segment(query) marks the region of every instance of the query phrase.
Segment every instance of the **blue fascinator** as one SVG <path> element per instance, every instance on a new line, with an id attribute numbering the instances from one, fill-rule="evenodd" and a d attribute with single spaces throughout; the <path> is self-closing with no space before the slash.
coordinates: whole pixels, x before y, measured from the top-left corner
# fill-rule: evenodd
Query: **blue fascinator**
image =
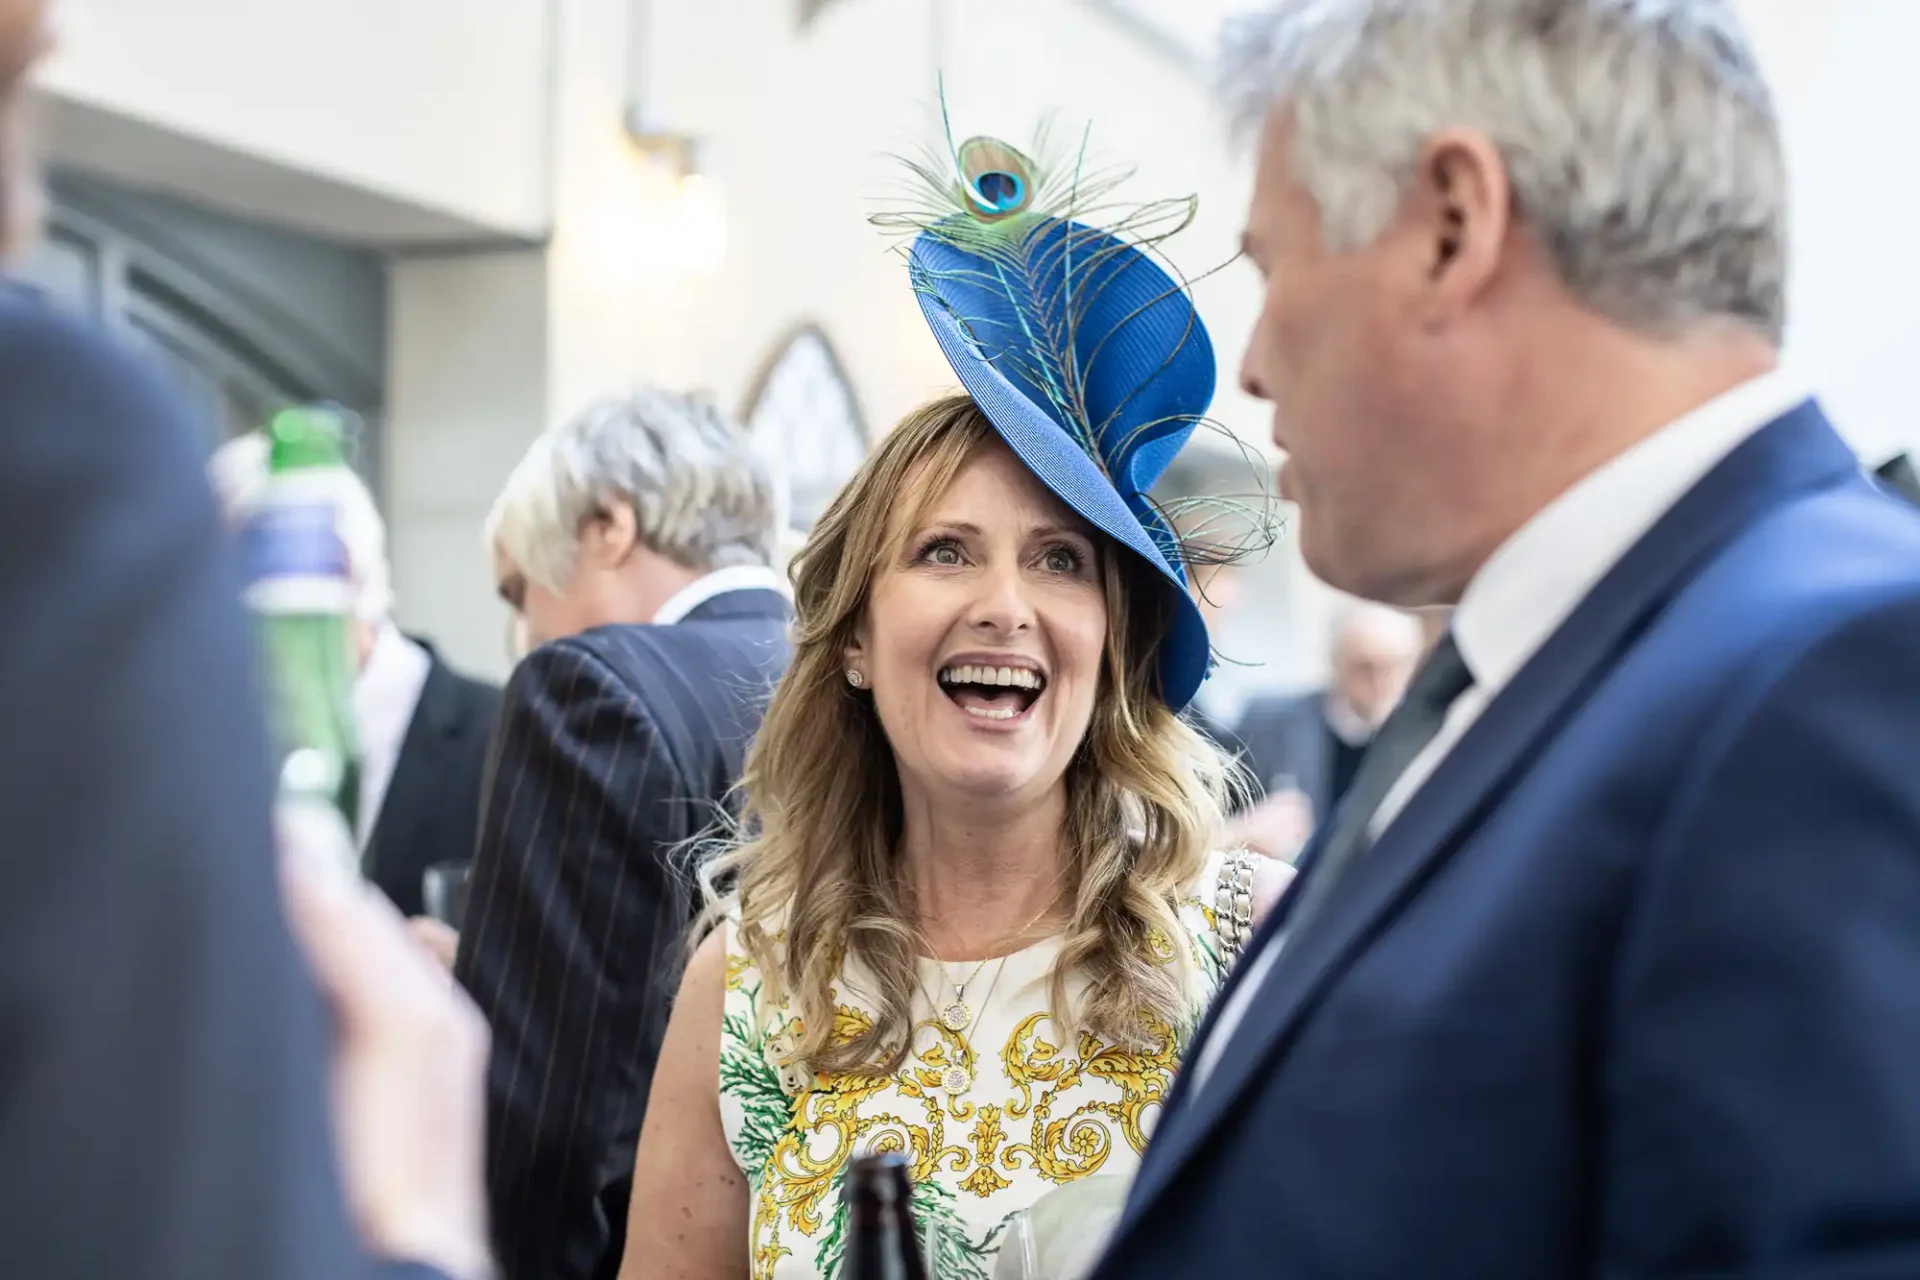
<path id="1" fill-rule="evenodd" d="M 995 138 L 974 138 L 909 164 L 918 201 L 913 209 L 875 215 L 876 225 L 913 235 L 906 249 L 910 279 L 935 337 L 962 384 L 1014 453 L 1061 501 L 1157 573 L 1172 593 L 1171 623 L 1159 656 L 1161 694 L 1175 711 L 1190 703 L 1212 665 L 1206 623 L 1188 588 L 1188 573 L 1200 560 L 1148 494 L 1205 418 L 1215 390 L 1216 362 L 1208 335 L 1183 284 L 1157 258 L 1155 247 L 1191 222 L 1197 202 L 1192 197 L 1124 207 L 1102 203 L 1127 171 L 1085 172 L 1085 147 L 1051 156 L 1044 130 L 1032 157 Z"/>

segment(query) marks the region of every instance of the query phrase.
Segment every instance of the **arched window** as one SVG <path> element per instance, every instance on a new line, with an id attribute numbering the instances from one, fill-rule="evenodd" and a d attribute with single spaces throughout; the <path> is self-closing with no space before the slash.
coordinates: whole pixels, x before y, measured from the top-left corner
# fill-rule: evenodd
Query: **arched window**
<path id="1" fill-rule="evenodd" d="M 356 464 L 376 480 L 378 417 L 384 390 L 384 272 L 375 254 L 324 243 L 64 174 L 53 182 L 45 236 L 13 285 L 54 306 L 94 318 L 159 359 L 198 408 L 211 447 L 227 436 L 259 426 L 276 410 L 290 403 L 332 400 L 360 415 L 366 435 L 353 443 Z"/>
<path id="2" fill-rule="evenodd" d="M 789 527 L 799 531 L 809 530 L 865 457 L 870 439 L 856 395 L 827 336 L 816 324 L 802 323 L 775 347 L 748 395 L 743 419 L 786 492 Z"/>

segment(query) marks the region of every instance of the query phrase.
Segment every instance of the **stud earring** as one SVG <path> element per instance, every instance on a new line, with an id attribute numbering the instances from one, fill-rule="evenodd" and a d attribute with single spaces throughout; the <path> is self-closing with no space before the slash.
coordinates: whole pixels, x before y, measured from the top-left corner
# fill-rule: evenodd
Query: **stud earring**
<path id="1" fill-rule="evenodd" d="M 844 674 L 849 685 L 856 689 L 865 688 L 865 679 L 862 673 L 856 669 L 848 668 Z"/>

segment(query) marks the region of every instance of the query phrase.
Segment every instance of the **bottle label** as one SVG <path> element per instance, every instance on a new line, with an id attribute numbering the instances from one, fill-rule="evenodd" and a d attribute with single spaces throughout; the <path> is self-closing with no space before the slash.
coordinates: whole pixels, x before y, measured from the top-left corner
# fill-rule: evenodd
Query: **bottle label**
<path id="1" fill-rule="evenodd" d="M 351 610 L 352 586 L 344 543 L 338 534 L 335 505 L 323 500 L 267 502 L 261 506 L 240 532 L 241 553 L 247 581 L 245 603 L 256 612 L 274 614 L 340 614 Z"/>

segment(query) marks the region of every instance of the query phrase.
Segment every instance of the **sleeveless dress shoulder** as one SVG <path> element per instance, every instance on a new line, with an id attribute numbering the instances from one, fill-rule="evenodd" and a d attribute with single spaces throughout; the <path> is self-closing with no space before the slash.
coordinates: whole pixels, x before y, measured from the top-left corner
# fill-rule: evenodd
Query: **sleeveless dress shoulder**
<path id="1" fill-rule="evenodd" d="M 915 1214 L 942 1280 L 989 1280 L 1011 1217 L 1054 1189 L 1099 1175 L 1131 1178 L 1168 1091 L 1187 1039 L 1224 979 L 1224 951 L 1213 905 L 1232 855 L 1215 855 L 1177 913 L 1183 936 L 1152 938 L 1156 960 L 1173 965 L 1183 956 L 1191 1013 L 1183 1026 L 1154 1026 L 1152 1043 L 1129 1049 L 1083 1033 L 1068 1044 L 1052 1017 L 1048 993 L 1057 937 L 987 963 L 965 984 L 968 1019 L 940 1016 L 962 968 L 921 961 L 922 997 L 905 1063 L 890 1076 L 816 1074 L 782 1063 L 791 1051 L 796 1021 L 784 1003 L 776 1003 L 729 920 L 719 1081 L 720 1107 L 728 1142 L 750 1185 L 750 1270 L 754 1280 L 837 1280 L 848 1236 L 840 1186 L 854 1155 L 898 1150 L 912 1161 Z M 846 971 L 834 987 L 837 1028 L 851 1035 L 874 1017 L 857 972 Z"/>

